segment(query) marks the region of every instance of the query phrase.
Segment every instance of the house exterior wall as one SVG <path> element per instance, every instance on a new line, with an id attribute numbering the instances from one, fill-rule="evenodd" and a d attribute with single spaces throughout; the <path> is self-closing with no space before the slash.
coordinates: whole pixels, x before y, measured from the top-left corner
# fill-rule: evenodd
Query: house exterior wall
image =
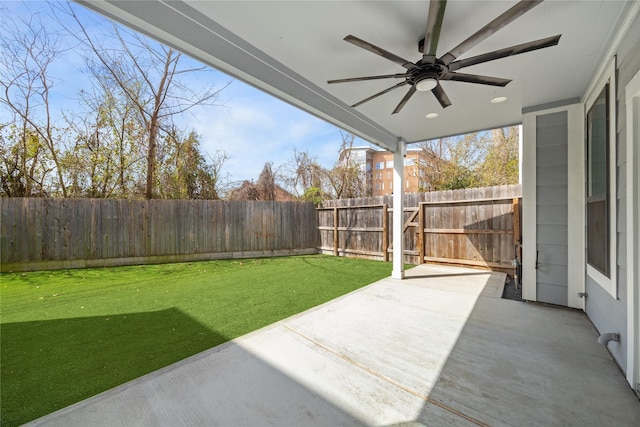
<path id="1" fill-rule="evenodd" d="M 622 340 L 618 343 L 610 343 L 608 347 L 611 353 L 623 370 L 627 365 L 627 242 L 626 191 L 627 185 L 640 185 L 636 183 L 626 183 L 626 176 L 627 161 L 626 156 L 626 112 L 624 88 L 640 69 L 640 17 L 636 16 L 635 20 L 617 50 L 616 109 L 616 191 L 616 258 L 617 298 L 613 297 L 588 276 L 585 284 L 588 297 L 586 301 L 586 311 L 595 326 L 600 333 L 613 332 L 619 332 Z"/>
<path id="2" fill-rule="evenodd" d="M 584 309 L 584 298 L 579 297 L 584 290 L 585 261 L 584 238 L 584 195 L 585 191 L 584 170 L 584 105 L 577 99 L 567 99 L 544 105 L 529 107 L 523 114 L 522 178 L 523 258 L 523 298 L 532 301 L 543 301 L 580 309 Z M 543 245 L 540 249 L 538 241 L 539 237 Z"/>
<path id="3" fill-rule="evenodd" d="M 537 246 L 539 266 L 536 272 L 537 301 L 566 306 L 568 302 L 568 202 L 568 119 L 567 110 L 554 113 L 541 115 L 536 118 L 536 190 L 538 195 L 536 208 L 537 234 Z"/>

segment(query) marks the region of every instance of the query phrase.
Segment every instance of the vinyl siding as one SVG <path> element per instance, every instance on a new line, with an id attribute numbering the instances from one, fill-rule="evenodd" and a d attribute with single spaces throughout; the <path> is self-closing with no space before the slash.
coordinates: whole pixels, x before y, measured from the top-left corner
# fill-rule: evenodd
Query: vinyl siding
<path id="1" fill-rule="evenodd" d="M 568 160 L 568 116 L 566 111 L 536 117 L 536 173 L 537 209 L 536 213 L 537 229 L 537 247 L 540 266 L 537 272 L 537 301 L 567 306 L 568 274 L 567 270 L 568 254 L 568 212 L 567 208 L 568 186 L 567 166 Z"/>
<path id="2" fill-rule="evenodd" d="M 623 370 L 627 365 L 627 272 L 626 245 L 627 235 L 626 224 L 627 220 L 626 209 L 626 169 L 627 165 L 626 152 L 626 121 L 625 88 L 631 79 L 640 69 L 640 16 L 637 16 L 617 51 L 617 81 L 616 100 L 617 104 L 616 121 L 616 167 L 616 243 L 615 247 L 617 263 L 617 298 L 614 298 L 587 276 L 586 291 L 588 295 L 585 309 L 592 322 L 600 333 L 617 332 L 621 333 L 621 342 L 608 344 L 609 350 Z"/>

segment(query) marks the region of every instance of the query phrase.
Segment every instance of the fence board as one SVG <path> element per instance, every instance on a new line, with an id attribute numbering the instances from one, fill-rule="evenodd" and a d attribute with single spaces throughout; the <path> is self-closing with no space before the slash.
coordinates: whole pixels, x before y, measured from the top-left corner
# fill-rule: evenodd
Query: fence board
<path id="1" fill-rule="evenodd" d="M 511 270 L 514 253 L 514 234 L 513 200 L 521 197 L 520 185 L 511 185 L 476 189 L 450 190 L 441 192 L 405 194 L 403 220 L 405 232 L 403 237 L 405 245 L 404 258 L 407 263 L 436 262 L 446 262 L 506 270 Z M 391 196 L 380 196 L 367 198 L 327 201 L 317 210 L 321 252 L 388 260 L 388 254 L 385 250 L 385 226 L 382 218 L 385 202 L 388 206 L 386 218 L 387 224 L 391 222 L 394 214 Z M 337 226 L 331 219 L 337 212 L 339 219 Z"/>
<path id="2" fill-rule="evenodd" d="M 234 258 L 246 256 L 266 256 L 316 252 L 318 244 L 315 206 L 311 203 L 293 202 L 223 201 L 182 200 L 178 201 L 150 200 L 3 198 L 0 202 L 1 227 L 0 262 L 2 271 L 20 271 L 51 268 L 62 268 L 203 259 Z"/>

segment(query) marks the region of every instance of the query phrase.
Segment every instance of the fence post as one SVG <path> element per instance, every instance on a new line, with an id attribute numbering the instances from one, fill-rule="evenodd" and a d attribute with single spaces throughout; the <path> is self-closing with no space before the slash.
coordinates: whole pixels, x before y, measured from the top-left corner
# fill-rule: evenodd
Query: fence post
<path id="1" fill-rule="evenodd" d="M 338 229 L 339 223 L 339 219 L 338 206 L 334 207 L 334 228 L 333 232 L 334 244 L 334 256 L 338 256 L 339 254 L 339 233 Z"/>
<path id="2" fill-rule="evenodd" d="M 382 241 L 383 261 L 388 263 L 389 259 L 388 253 L 389 245 L 389 231 L 388 210 L 388 206 L 385 202 L 382 207 L 382 222 L 383 226 L 382 235 Z"/>
<path id="3" fill-rule="evenodd" d="M 424 263 L 425 245 L 425 236 L 424 232 L 425 226 L 424 213 L 424 209 L 425 205 L 419 202 L 418 205 L 419 224 L 418 237 L 417 235 L 418 253 L 419 258 L 418 261 L 418 265 Z"/>
<path id="4" fill-rule="evenodd" d="M 520 243 L 521 234 L 520 219 L 520 198 L 513 198 L 513 203 L 512 201 L 513 207 L 513 239 L 514 237 L 513 243 L 516 244 Z"/>
<path id="5" fill-rule="evenodd" d="M 514 259 L 516 267 L 514 271 L 515 285 L 516 289 L 519 289 L 521 283 L 522 277 L 522 273 L 521 269 L 518 269 L 518 264 L 522 262 L 522 248 L 521 233 L 520 210 L 520 198 L 514 198 L 513 201 L 513 242 L 515 250 Z"/>

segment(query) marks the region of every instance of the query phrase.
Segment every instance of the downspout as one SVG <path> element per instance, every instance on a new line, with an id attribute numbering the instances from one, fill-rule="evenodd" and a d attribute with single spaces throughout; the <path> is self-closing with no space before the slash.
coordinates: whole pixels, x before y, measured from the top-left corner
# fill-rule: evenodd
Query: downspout
<path id="1" fill-rule="evenodd" d="M 393 231 L 392 235 L 393 239 L 393 263 L 392 278 L 397 279 L 404 279 L 404 263 L 403 259 L 404 245 L 403 217 L 404 181 L 404 160 L 406 153 L 406 143 L 401 137 L 398 141 L 398 149 L 394 152 L 393 159 L 393 222 L 392 227 Z"/>
<path id="2" fill-rule="evenodd" d="M 601 335 L 600 335 L 598 339 L 598 343 L 602 345 L 607 346 L 609 342 L 613 341 L 614 342 L 620 342 L 620 337 L 619 333 L 605 333 Z"/>

